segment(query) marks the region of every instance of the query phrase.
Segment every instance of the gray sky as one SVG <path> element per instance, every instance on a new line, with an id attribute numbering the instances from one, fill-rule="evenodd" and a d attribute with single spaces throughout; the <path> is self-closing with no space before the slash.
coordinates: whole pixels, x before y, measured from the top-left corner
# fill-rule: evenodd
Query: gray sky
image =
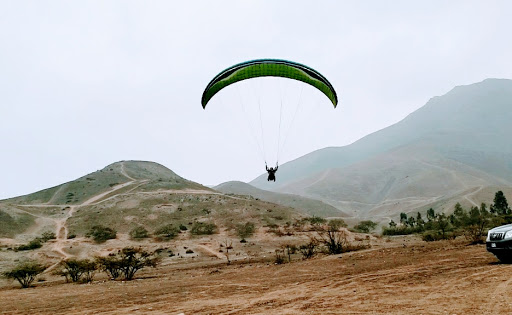
<path id="1" fill-rule="evenodd" d="M 185 178 L 209 185 L 231 180 L 250 181 L 264 171 L 262 153 L 254 139 L 263 125 L 266 160 L 274 164 L 277 150 L 276 140 L 286 142 L 279 155 L 281 164 L 323 147 L 347 145 L 370 133 L 397 122 L 427 102 L 431 97 L 444 94 L 455 86 L 477 82 L 489 77 L 512 78 L 511 1 L 296 1 L 0 1 L 0 199 L 30 193 L 75 179 L 119 160 L 148 160 L 163 164 Z M 337 90 L 340 102 L 335 111 L 325 96 L 308 87 L 303 88 L 304 97 L 298 103 L 296 95 L 301 93 L 301 86 L 286 81 L 283 94 L 272 89 L 278 84 L 271 80 L 248 88 L 246 84 L 220 92 L 204 111 L 200 104 L 201 95 L 208 82 L 220 71 L 236 63 L 257 58 L 281 58 L 303 63 L 321 72 Z M 280 138 L 276 135 L 281 99 L 299 108 L 296 120 L 292 110 L 285 109 Z M 259 93 L 263 111 L 261 125 L 254 95 Z M 245 113 L 240 103 L 241 97 L 247 97 Z"/>

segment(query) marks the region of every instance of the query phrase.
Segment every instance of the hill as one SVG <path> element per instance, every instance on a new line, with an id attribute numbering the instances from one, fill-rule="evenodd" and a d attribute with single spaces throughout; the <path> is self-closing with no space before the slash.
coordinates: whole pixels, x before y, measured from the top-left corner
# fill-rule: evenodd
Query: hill
<path id="1" fill-rule="evenodd" d="M 493 201 L 470 199 L 472 192 L 494 186 L 505 190 L 512 185 L 512 127 L 512 81 L 503 79 L 488 79 L 479 83 L 456 87 L 445 95 L 433 98 L 425 105 L 398 123 L 363 138 L 348 146 L 322 149 L 280 166 L 279 185 L 274 187 L 274 191 L 296 194 L 326 202 L 347 213 L 362 218 L 383 218 L 403 212 L 412 212 L 434 206 L 442 199 L 446 205 L 460 201 L 468 205 Z M 250 182 L 256 187 L 271 190 L 263 175 Z M 446 211 L 451 209 L 437 209 Z"/>
<path id="2" fill-rule="evenodd" d="M 312 215 L 324 217 L 343 217 L 347 216 L 346 214 L 332 206 L 320 201 L 304 197 L 298 195 L 278 193 L 263 190 L 242 182 L 236 181 L 230 181 L 214 187 L 212 188 L 225 194 L 246 195 L 251 196 L 255 198 L 293 208 L 297 209 L 302 212 Z"/>
<path id="3" fill-rule="evenodd" d="M 0 237 L 14 238 L 25 241 L 37 236 L 46 231 L 55 231 L 58 238 L 65 240 L 69 235 L 84 236 L 91 227 L 99 224 L 113 228 L 122 233 L 127 233 L 135 227 L 142 226 L 151 232 L 164 225 L 169 224 L 189 226 L 198 221 L 213 221 L 221 228 L 233 229 L 236 222 L 252 221 L 258 226 L 269 224 L 280 224 L 302 216 L 292 208 L 250 198 L 228 196 L 194 182 L 186 180 L 165 167 L 156 163 L 139 161 L 121 161 L 73 181 L 28 195 L 0 201 Z"/>

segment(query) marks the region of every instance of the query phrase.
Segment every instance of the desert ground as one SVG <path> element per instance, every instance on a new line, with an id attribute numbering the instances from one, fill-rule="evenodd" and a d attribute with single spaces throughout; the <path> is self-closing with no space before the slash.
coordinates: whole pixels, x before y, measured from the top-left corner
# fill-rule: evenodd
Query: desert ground
<path id="1" fill-rule="evenodd" d="M 305 261 L 295 256 L 290 263 L 274 265 L 271 253 L 266 258 L 252 259 L 240 259 L 228 266 L 221 255 L 214 257 L 213 252 L 176 262 L 169 261 L 154 269 L 138 272 L 134 281 L 109 281 L 104 274 L 98 274 L 92 284 L 72 284 L 50 275 L 43 275 L 45 282 L 36 282 L 32 288 L 20 289 L 17 283 L 4 280 L 0 282 L 0 310 L 2 314 L 91 314 L 95 313 L 118 314 L 138 313 L 171 314 L 407 314 L 502 314 L 512 311 L 512 266 L 501 263 L 481 245 L 468 246 L 464 240 L 442 241 L 427 243 L 413 237 L 392 237 L 372 240 L 372 248 L 333 256 L 319 256 Z"/>

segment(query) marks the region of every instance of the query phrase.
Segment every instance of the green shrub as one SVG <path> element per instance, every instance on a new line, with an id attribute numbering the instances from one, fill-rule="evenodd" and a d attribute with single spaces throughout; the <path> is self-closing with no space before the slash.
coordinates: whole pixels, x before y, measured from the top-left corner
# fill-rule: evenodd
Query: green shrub
<path id="1" fill-rule="evenodd" d="M 255 226 L 254 223 L 250 222 L 247 222 L 243 224 L 237 224 L 236 226 L 236 230 L 237 234 L 242 241 L 244 241 L 246 237 L 247 238 L 253 235 L 255 230 Z"/>
<path id="2" fill-rule="evenodd" d="M 180 225 L 179 227 L 180 231 L 185 231 L 189 229 L 185 226 L 186 225 L 181 224 Z"/>
<path id="3" fill-rule="evenodd" d="M 116 237 L 117 232 L 109 227 L 105 227 L 100 225 L 96 225 L 95 227 L 94 225 L 86 235 L 87 237 L 91 237 L 97 243 L 103 243 L 108 240 L 111 239 L 115 239 Z"/>
<path id="4" fill-rule="evenodd" d="M 21 245 L 16 249 L 19 251 L 31 250 L 41 248 L 42 246 L 42 244 L 41 239 L 37 238 L 35 238 L 27 244 L 25 245 Z"/>
<path id="5" fill-rule="evenodd" d="M 149 233 L 144 227 L 140 226 L 138 226 L 131 230 L 129 234 L 132 239 L 142 239 L 147 238 L 149 237 Z"/>
<path id="6" fill-rule="evenodd" d="M 163 226 L 158 229 L 154 232 L 154 236 L 155 235 L 157 240 L 170 240 L 174 238 L 178 235 L 179 231 L 180 230 L 171 224 L 170 224 Z"/>
<path id="7" fill-rule="evenodd" d="M 44 232 L 40 238 L 43 241 L 41 242 L 46 242 L 53 239 L 56 239 L 56 236 L 54 232 L 50 232 L 48 231 L 49 232 Z"/>
<path id="8" fill-rule="evenodd" d="M 363 233 L 369 233 L 376 228 L 377 225 L 378 224 L 370 220 L 365 220 L 367 221 L 362 221 L 353 228 L 358 232 Z"/>
<path id="9" fill-rule="evenodd" d="M 217 229 L 217 226 L 213 223 L 195 222 L 192 227 L 191 230 L 191 234 L 198 235 L 210 235 L 216 233 Z"/>

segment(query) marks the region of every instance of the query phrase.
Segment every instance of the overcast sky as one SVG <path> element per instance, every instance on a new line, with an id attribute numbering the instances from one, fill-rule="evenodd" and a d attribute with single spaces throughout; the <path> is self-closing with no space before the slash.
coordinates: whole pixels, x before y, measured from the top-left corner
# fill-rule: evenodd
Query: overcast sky
<path id="1" fill-rule="evenodd" d="M 264 160 L 274 164 L 278 154 L 280 164 L 326 146 L 344 146 L 400 120 L 426 103 L 431 97 L 444 94 L 455 86 L 474 83 L 489 78 L 512 78 L 512 1 L 381 1 L 89 1 L 0 1 L 0 199 L 22 195 L 70 181 L 120 160 L 148 160 L 162 164 L 183 177 L 207 185 L 233 180 L 251 181 L 264 171 Z M 236 63 L 257 58 L 279 58 L 303 63 L 321 72 L 334 86 L 341 101 L 335 110 L 327 98 L 312 88 L 283 79 L 284 85 L 271 80 L 248 86 L 249 80 L 238 87 L 229 87 L 215 96 L 204 111 L 200 103 L 203 90 L 216 73 Z M 259 103 L 265 111 L 259 119 Z M 285 92 L 276 92 L 276 86 Z"/>

